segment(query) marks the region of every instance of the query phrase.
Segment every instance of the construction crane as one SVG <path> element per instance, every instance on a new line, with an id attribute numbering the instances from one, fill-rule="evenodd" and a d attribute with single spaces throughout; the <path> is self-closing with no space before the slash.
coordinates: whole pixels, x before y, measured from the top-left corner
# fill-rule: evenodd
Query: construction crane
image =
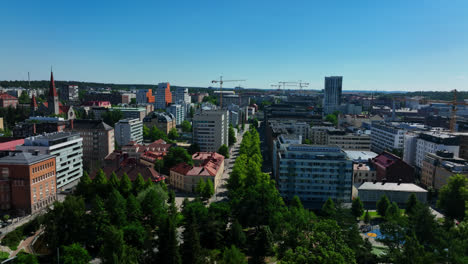
<path id="1" fill-rule="evenodd" d="M 219 80 L 212 80 L 212 83 L 219 83 L 220 85 L 220 107 L 222 110 L 222 86 L 224 82 L 236 82 L 247 81 L 245 80 L 223 80 L 223 78 L 224 77 L 220 76 Z"/>
<path id="2" fill-rule="evenodd" d="M 279 89 L 280 91 L 281 85 L 280 84 L 273 84 L 269 85 L 272 87 L 276 87 L 278 91 Z"/>
<path id="3" fill-rule="evenodd" d="M 452 101 L 434 100 L 424 100 L 425 103 L 442 103 L 451 105 L 452 107 L 450 122 L 450 132 L 454 132 L 455 130 L 456 122 L 456 118 L 457 106 L 462 105 L 467 106 L 468 104 L 468 103 L 464 102 L 465 101 L 458 102 L 457 99 L 457 90 L 455 89 L 456 90 L 452 90 L 453 94 L 453 99 Z"/>
<path id="4" fill-rule="evenodd" d="M 309 86 L 309 83 L 305 82 L 301 82 L 303 81 L 301 79 L 298 83 L 298 85 L 300 89 L 300 93 L 302 94 L 302 88 L 305 88 Z"/>

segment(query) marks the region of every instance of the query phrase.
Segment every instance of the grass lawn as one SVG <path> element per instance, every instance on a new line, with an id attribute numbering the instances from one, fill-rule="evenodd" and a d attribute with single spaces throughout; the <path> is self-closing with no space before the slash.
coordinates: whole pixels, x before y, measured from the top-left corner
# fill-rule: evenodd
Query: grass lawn
<path id="1" fill-rule="evenodd" d="M 369 215 L 371 219 L 371 220 L 377 218 L 381 218 L 381 216 L 376 212 L 378 211 L 369 211 Z M 405 213 L 405 209 L 400 209 L 400 212 L 403 216 Z M 362 216 L 361 215 L 360 220 L 364 220 L 365 214 L 367 212 L 364 212 Z"/>
<path id="2" fill-rule="evenodd" d="M 385 255 L 386 253 L 386 247 L 377 246 L 373 246 L 371 252 L 376 255 L 379 256 Z"/>

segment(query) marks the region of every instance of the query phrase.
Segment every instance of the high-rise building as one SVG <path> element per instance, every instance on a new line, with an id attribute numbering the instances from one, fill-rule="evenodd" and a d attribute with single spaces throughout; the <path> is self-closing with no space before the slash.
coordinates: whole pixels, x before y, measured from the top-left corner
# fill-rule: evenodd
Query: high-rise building
<path id="1" fill-rule="evenodd" d="M 156 99 L 155 108 L 158 109 L 165 109 L 171 102 L 172 104 L 172 94 L 170 90 L 170 84 L 168 83 L 159 83 L 157 88 L 156 95 Z"/>
<path id="2" fill-rule="evenodd" d="M 179 125 L 184 121 L 185 117 L 185 111 L 184 107 L 180 104 L 172 104 L 167 108 L 167 112 L 172 114 L 175 117 L 176 125 Z"/>
<path id="3" fill-rule="evenodd" d="M 179 104 L 183 103 L 190 104 L 191 102 L 191 97 L 188 92 L 188 90 L 187 88 L 179 87 L 174 91 L 173 98 L 173 102 Z"/>
<path id="4" fill-rule="evenodd" d="M 390 123 L 377 122 L 373 122 L 371 128 L 371 150 L 377 153 L 380 153 L 386 150 L 391 151 L 397 150 L 402 152 L 404 145 L 404 140 L 405 130 Z"/>
<path id="5" fill-rule="evenodd" d="M 78 132 L 83 139 L 83 165 L 89 172 L 103 165 L 105 157 L 114 151 L 115 140 L 114 135 L 114 128 L 108 125 L 101 120 L 75 120 L 71 122 L 69 130 L 73 132 Z"/>
<path id="6" fill-rule="evenodd" d="M 193 142 L 198 144 L 200 146 L 200 150 L 204 152 L 213 152 L 217 151 L 223 145 L 228 146 L 228 135 L 229 121 L 228 112 L 224 110 L 212 110 L 210 111 L 202 111 L 196 114 L 193 119 Z"/>
<path id="7" fill-rule="evenodd" d="M 342 87 L 342 81 L 343 77 L 341 76 L 333 76 L 329 77 L 325 77 L 324 99 L 323 102 L 323 111 L 325 115 L 328 114 L 332 113 L 338 109 L 341 103 Z"/>
<path id="8" fill-rule="evenodd" d="M 347 202 L 351 201 L 353 173 L 353 161 L 348 158 L 345 152 L 338 147 L 334 146 L 307 145 L 299 144 L 290 144 L 280 136 L 275 142 L 274 147 L 276 148 L 273 166 L 276 166 L 275 173 L 275 177 L 281 197 L 282 196 L 290 201 L 296 194 L 306 206 L 312 208 L 320 208 L 327 199 L 330 198 L 336 201 Z"/>
<path id="9" fill-rule="evenodd" d="M 137 91 L 136 96 L 136 103 L 139 104 L 144 104 L 149 103 L 154 104 L 155 102 L 155 96 L 153 96 L 152 91 L 152 89 L 141 89 Z"/>
<path id="10" fill-rule="evenodd" d="M 118 145 L 121 146 L 128 144 L 130 141 L 134 141 L 140 144 L 143 142 L 143 122 L 138 119 L 123 119 L 115 124 L 115 139 Z"/>
<path id="11" fill-rule="evenodd" d="M 21 215 L 34 213 L 53 203 L 56 199 L 56 159 L 53 155 L 45 154 L 41 154 L 37 151 L 32 153 L 17 151 L 7 151 L 5 152 L 0 152 L 0 171 L 1 175 L 0 184 L 0 209 L 5 210 L 12 210 Z"/>
<path id="12" fill-rule="evenodd" d="M 29 137 L 25 139 L 24 145 L 20 146 L 17 146 L 17 150 L 33 153 L 39 150 L 39 153 L 52 155 L 56 157 L 56 184 L 58 189 L 79 179 L 83 175 L 82 157 L 83 153 L 82 142 L 83 140 L 78 133 L 68 132 L 55 132 L 57 133 L 52 133 Z"/>
<path id="13" fill-rule="evenodd" d="M 77 85 L 66 85 L 66 86 L 60 89 L 60 98 L 62 101 L 69 102 L 78 102 L 79 100 L 79 89 Z"/>
<path id="14" fill-rule="evenodd" d="M 458 136 L 452 135 L 448 133 L 432 132 L 425 132 L 421 133 L 416 141 L 416 148 L 415 165 L 418 169 L 422 168 L 424 158 L 427 153 L 435 153 L 438 151 L 445 151 L 453 153 L 454 157 L 459 157 L 459 148 L 460 140 Z"/>

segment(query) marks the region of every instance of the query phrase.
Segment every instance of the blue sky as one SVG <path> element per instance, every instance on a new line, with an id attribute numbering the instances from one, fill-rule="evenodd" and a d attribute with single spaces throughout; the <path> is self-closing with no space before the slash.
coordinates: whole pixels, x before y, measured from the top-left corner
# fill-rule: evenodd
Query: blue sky
<path id="1" fill-rule="evenodd" d="M 0 80 L 26 80 L 28 70 L 32 79 L 47 79 L 53 64 L 55 79 L 120 83 L 143 83 L 148 84 L 168 81 L 175 85 L 198 86 L 209 86 L 211 80 L 222 74 L 227 79 L 248 79 L 240 85 L 244 87 L 270 88 L 270 84 L 280 81 L 308 81 L 311 89 L 322 89 L 324 76 L 343 75 L 343 89 L 348 90 L 404 90 L 408 91 L 468 89 L 468 1 L 457 0 L 399 1 L 220 1 L 203 0 L 181 1 L 0 1 Z"/>

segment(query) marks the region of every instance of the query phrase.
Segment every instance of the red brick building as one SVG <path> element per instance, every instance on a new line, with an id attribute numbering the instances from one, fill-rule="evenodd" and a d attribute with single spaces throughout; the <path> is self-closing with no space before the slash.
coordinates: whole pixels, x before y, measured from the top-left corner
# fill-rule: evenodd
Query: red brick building
<path id="1" fill-rule="evenodd" d="M 385 180 L 388 182 L 399 182 L 400 178 L 403 183 L 414 183 L 414 168 L 405 162 L 399 157 L 388 152 L 384 152 L 372 159 L 371 162 L 376 171 L 376 177 L 379 182 Z"/>
<path id="2" fill-rule="evenodd" d="M 53 203 L 56 199 L 56 170 L 55 157 L 51 155 L 41 154 L 37 152 L 32 153 L 17 151 L 5 151 L 0 153 L 0 210 L 13 210 L 14 214 L 23 215 L 33 213 L 42 209 Z"/>
<path id="3" fill-rule="evenodd" d="M 1 93 L 0 96 L 0 107 L 5 108 L 10 106 L 14 108 L 16 108 L 18 104 L 18 98 L 15 97 L 6 93 Z"/>

